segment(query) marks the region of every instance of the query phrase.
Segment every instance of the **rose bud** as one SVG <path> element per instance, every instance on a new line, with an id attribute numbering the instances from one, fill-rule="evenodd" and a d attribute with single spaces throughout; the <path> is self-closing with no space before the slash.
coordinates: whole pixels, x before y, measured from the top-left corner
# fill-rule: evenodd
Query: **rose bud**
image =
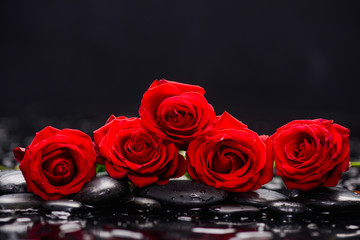
<path id="1" fill-rule="evenodd" d="M 93 147 L 91 138 L 84 133 L 78 130 L 67 129 L 61 130 L 49 126 L 37 133 L 31 144 L 26 149 L 22 148 L 15 148 L 14 151 L 15 160 L 20 162 L 19 166 L 26 181 L 27 185 L 27 190 L 39 196 L 45 200 L 52 200 L 57 199 L 79 192 L 85 183 L 89 182 L 96 175 L 96 155 Z"/>
<path id="2" fill-rule="evenodd" d="M 264 136 L 259 137 L 256 133 L 248 129 L 247 126 L 236 119 L 226 112 L 224 112 L 215 124 L 213 129 L 209 134 L 195 138 L 189 145 L 187 152 L 188 173 L 193 180 L 200 181 L 212 186 L 229 191 L 240 192 L 255 190 L 271 180 L 273 175 L 272 146 L 271 141 L 268 137 Z"/>
<path id="3" fill-rule="evenodd" d="M 187 144 L 198 135 L 203 134 L 211 127 L 215 120 L 215 113 L 212 106 L 207 101 L 204 96 L 205 92 L 204 89 L 198 86 L 192 85 L 169 81 L 163 79 L 161 80 L 155 80 L 144 94 L 140 105 L 139 113 L 144 125 L 147 129 L 163 138 L 168 139 L 178 144 L 183 148 L 186 148 Z"/>
<path id="4" fill-rule="evenodd" d="M 178 154 L 178 149 L 175 144 L 164 140 L 149 132 L 143 127 L 143 123 L 140 118 L 135 118 L 117 117 L 111 116 L 105 125 L 94 132 L 94 140 L 99 150 L 100 154 L 105 159 L 105 167 L 110 176 L 114 178 L 119 179 L 126 177 L 131 180 L 133 184 L 139 187 L 143 187 L 152 183 L 163 184 L 168 183 L 169 179 L 182 176 L 186 170 L 186 166 L 184 158 Z"/>
<path id="5" fill-rule="evenodd" d="M 344 171 L 348 170 L 349 166 L 350 153 L 349 142 L 349 130 L 342 126 L 335 124 L 331 120 L 317 119 L 315 120 L 295 120 L 277 129 L 276 133 L 271 136 L 274 144 L 274 155 L 277 175 L 281 176 L 288 189 L 308 190 L 313 188 L 322 186 L 327 187 L 335 187 L 341 178 Z"/>

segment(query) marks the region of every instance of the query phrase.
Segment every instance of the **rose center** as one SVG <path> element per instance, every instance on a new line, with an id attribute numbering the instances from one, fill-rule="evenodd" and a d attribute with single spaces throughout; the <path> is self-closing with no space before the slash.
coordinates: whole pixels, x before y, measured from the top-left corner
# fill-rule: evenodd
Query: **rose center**
<path id="1" fill-rule="evenodd" d="M 141 130 L 136 130 L 132 132 L 130 136 L 129 136 L 123 141 L 117 142 L 115 149 L 120 154 L 118 158 L 121 158 L 121 155 L 130 162 L 137 164 L 143 164 L 149 161 L 154 153 L 154 148 L 156 148 L 156 144 L 151 137 L 147 131 L 143 129 L 139 129 Z"/>
<path id="2" fill-rule="evenodd" d="M 243 162 L 239 156 L 235 153 L 228 149 L 221 151 L 213 158 L 212 165 L 212 170 L 215 172 L 223 174 L 230 173 L 238 169 L 243 165 Z"/>
<path id="3" fill-rule="evenodd" d="M 192 115 L 187 112 L 175 109 L 171 109 L 165 118 L 167 122 L 169 122 L 172 126 L 176 128 L 181 127 L 185 127 L 190 123 L 191 123 L 193 119 Z"/>
<path id="4" fill-rule="evenodd" d="M 172 114 L 170 117 L 170 118 L 173 123 L 177 123 L 178 119 L 178 115 L 176 114 Z"/>
<path id="5" fill-rule="evenodd" d="M 53 171 L 53 175 L 55 176 L 62 175 L 68 172 L 69 168 L 67 163 L 65 162 L 63 163 L 61 163 L 57 165 L 56 166 Z"/>
<path id="6" fill-rule="evenodd" d="M 49 182 L 53 185 L 63 185 L 69 183 L 72 179 L 75 172 L 75 166 L 71 155 L 69 154 L 63 154 L 65 153 L 58 155 L 50 158 L 43 162 L 42 167 L 44 171 L 43 171 L 47 178 Z"/>

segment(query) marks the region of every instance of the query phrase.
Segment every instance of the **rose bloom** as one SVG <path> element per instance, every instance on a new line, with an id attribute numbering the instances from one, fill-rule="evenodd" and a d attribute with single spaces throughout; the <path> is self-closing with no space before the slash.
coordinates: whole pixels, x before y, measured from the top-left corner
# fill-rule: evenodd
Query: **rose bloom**
<path id="1" fill-rule="evenodd" d="M 274 156 L 276 165 L 277 175 L 281 176 L 288 189 L 308 190 L 319 186 L 330 187 L 336 186 L 338 182 L 341 178 L 344 171 L 348 170 L 349 166 L 350 153 L 349 144 L 349 130 L 342 126 L 335 124 L 331 120 L 318 119 L 314 120 L 295 120 L 277 129 L 276 133 L 271 136 L 274 144 Z"/>
<path id="2" fill-rule="evenodd" d="M 145 127 L 150 131 L 164 138 L 169 139 L 185 148 L 189 141 L 201 134 L 205 133 L 214 122 L 215 120 L 215 113 L 212 106 L 207 101 L 204 96 L 205 92 L 204 89 L 198 86 L 192 85 L 169 81 L 163 79 L 161 80 L 155 80 L 144 94 L 140 105 L 139 113 Z"/>
<path id="3" fill-rule="evenodd" d="M 181 177 L 186 171 L 186 166 L 184 158 L 178 154 L 178 149 L 175 144 L 164 140 L 153 134 L 150 134 L 144 127 L 140 118 L 135 118 L 117 117 L 111 116 L 105 125 L 94 132 L 94 140 L 99 150 L 100 154 L 105 159 L 105 167 L 110 176 L 117 179 L 124 178 L 126 175 L 136 186 L 141 187 L 154 183 L 161 184 L 168 184 L 169 178 Z"/>
<path id="4" fill-rule="evenodd" d="M 271 180 L 273 175 L 272 148 L 271 140 L 265 136 L 260 137 L 254 132 L 248 129 L 247 126 L 236 119 L 225 111 L 220 117 L 214 126 L 213 131 L 205 136 L 201 136 L 190 142 L 187 152 L 188 173 L 193 180 L 197 181 L 201 181 L 209 185 L 229 191 L 240 192 L 255 190 Z"/>
<path id="5" fill-rule="evenodd" d="M 65 196 L 79 192 L 85 183 L 90 181 L 96 175 L 96 155 L 93 147 L 91 138 L 84 133 L 78 130 L 67 129 L 61 130 L 49 126 L 37 133 L 31 144 L 26 149 L 22 148 L 15 148 L 14 151 L 15 160 L 20 162 L 19 166 L 26 181 L 28 191 L 38 195 L 45 200 L 59 199 Z"/>

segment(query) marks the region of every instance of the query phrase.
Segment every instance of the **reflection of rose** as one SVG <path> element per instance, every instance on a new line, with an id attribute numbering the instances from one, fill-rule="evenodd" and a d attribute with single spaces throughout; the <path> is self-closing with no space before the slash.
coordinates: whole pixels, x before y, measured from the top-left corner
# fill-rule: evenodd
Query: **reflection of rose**
<path id="1" fill-rule="evenodd" d="M 271 137 L 274 143 L 274 154 L 277 171 L 277 175 L 281 176 L 289 189 L 295 189 L 306 190 L 320 186 L 331 187 L 336 186 L 344 171 L 348 170 L 349 166 L 349 130 L 337 124 L 333 124 L 333 121 L 321 119 L 315 120 L 295 120 L 281 127 Z"/>
<path id="2" fill-rule="evenodd" d="M 152 132 L 157 134 L 163 138 L 169 139 L 184 146 L 195 137 L 207 130 L 207 128 L 215 121 L 215 114 L 213 108 L 207 101 L 204 96 L 205 90 L 198 86 L 163 80 L 155 80 L 146 92 L 144 93 L 139 112 L 141 118 L 145 127 Z"/>
<path id="3" fill-rule="evenodd" d="M 226 112 L 225 112 L 214 125 L 213 131 L 205 136 L 201 136 L 190 142 L 187 152 L 188 173 L 193 180 L 197 181 L 201 181 L 209 185 L 229 191 L 240 192 L 255 190 L 272 179 L 273 166 L 272 161 L 272 147 L 270 139 L 265 136 L 260 137 L 254 132 L 250 130 L 242 123 Z"/>
<path id="4" fill-rule="evenodd" d="M 50 126 L 37 133 L 33 141 L 26 149 L 16 148 L 14 150 L 15 159 L 21 162 L 19 167 L 22 172 L 27 183 L 28 192 L 30 191 L 46 200 L 57 199 L 75 193 L 79 192 L 83 185 L 95 176 L 95 165 L 96 157 L 92 142 L 90 137 L 80 131 L 68 129 L 61 130 L 51 127 Z"/>
<path id="5" fill-rule="evenodd" d="M 94 132 L 94 140 L 99 150 L 102 157 L 106 159 L 105 164 L 106 170 L 111 177 L 119 179 L 127 176 L 136 186 L 141 187 L 157 182 L 159 184 L 167 184 L 170 178 L 182 176 L 185 172 L 186 166 L 184 158 L 178 154 L 178 149 L 174 143 L 168 142 L 148 132 L 143 126 L 141 119 L 137 118 L 115 117 L 111 116 L 107 122 L 107 124 Z"/>
<path id="6" fill-rule="evenodd" d="M 29 231 L 28 229 L 27 238 L 25 239 L 38 240 L 48 239 L 55 240 L 64 240 L 69 239 L 73 240 L 94 239 L 88 235 L 82 231 L 81 225 L 76 223 L 67 223 L 60 225 L 41 223 L 35 223 Z"/>

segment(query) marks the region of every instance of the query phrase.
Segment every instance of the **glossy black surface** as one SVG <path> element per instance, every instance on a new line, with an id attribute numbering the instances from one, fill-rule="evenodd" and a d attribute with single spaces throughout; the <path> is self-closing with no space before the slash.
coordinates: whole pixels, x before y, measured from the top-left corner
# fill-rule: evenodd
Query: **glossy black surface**
<path id="1" fill-rule="evenodd" d="M 26 182 L 21 172 L 16 170 L 12 170 L 2 171 L 0 169 L 0 194 L 12 193 L 21 192 L 26 192 L 26 186 L 27 188 Z"/>
<path id="2" fill-rule="evenodd" d="M 275 201 L 286 200 L 287 198 L 286 196 L 278 192 L 266 189 L 259 189 L 255 191 L 245 192 L 235 193 L 233 196 L 233 201 L 234 201 L 240 204 L 246 204 L 260 207 L 264 207 L 268 205 L 271 202 Z"/>
<path id="3" fill-rule="evenodd" d="M 153 198 L 165 204 L 169 205 L 173 205 L 187 207 L 196 207 L 203 206 L 212 205 L 225 200 L 228 195 L 225 191 L 197 182 L 178 180 L 174 180 L 165 185 L 152 185 L 144 188 L 139 191 L 139 196 Z"/>
<path id="4" fill-rule="evenodd" d="M 111 204 L 118 202 L 123 199 L 128 197 L 129 187 L 127 181 L 119 181 L 108 176 L 100 176 L 95 178 L 91 181 L 84 185 L 81 191 L 75 195 L 74 199 L 78 201 L 88 205 L 95 206 Z"/>

